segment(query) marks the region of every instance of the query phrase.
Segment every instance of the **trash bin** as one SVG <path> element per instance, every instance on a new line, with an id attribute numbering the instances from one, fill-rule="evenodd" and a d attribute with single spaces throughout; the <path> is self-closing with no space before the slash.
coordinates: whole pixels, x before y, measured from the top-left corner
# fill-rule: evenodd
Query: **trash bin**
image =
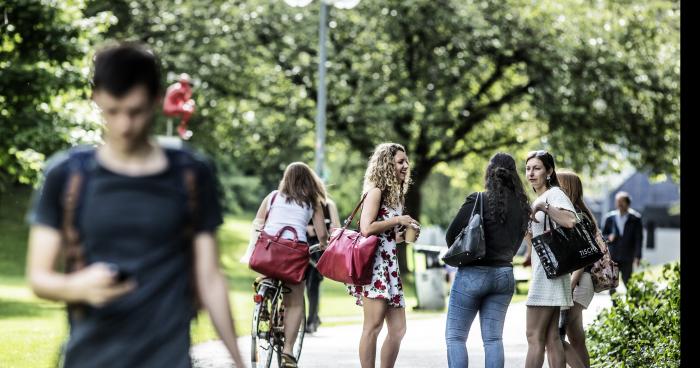
<path id="1" fill-rule="evenodd" d="M 413 244 L 414 273 L 417 299 L 418 303 L 415 309 L 432 310 L 444 310 L 446 303 L 446 291 L 445 289 L 446 271 L 439 257 L 440 252 L 446 247 L 443 246 Z M 423 263 L 417 258 L 425 258 Z"/>

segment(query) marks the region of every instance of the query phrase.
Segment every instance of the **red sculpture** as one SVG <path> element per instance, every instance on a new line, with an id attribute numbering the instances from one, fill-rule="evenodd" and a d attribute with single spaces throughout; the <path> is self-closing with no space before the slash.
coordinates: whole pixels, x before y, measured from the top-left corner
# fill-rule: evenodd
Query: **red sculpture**
<path id="1" fill-rule="evenodd" d="M 191 80 L 188 74 L 184 73 L 179 76 L 179 82 L 173 84 L 167 88 L 164 100 L 163 111 L 166 116 L 174 117 L 181 116 L 181 121 L 177 129 L 181 138 L 185 140 L 189 139 L 193 134 L 191 130 L 187 130 L 187 123 L 194 111 L 195 107 L 195 101 L 191 97 L 192 95 Z"/>

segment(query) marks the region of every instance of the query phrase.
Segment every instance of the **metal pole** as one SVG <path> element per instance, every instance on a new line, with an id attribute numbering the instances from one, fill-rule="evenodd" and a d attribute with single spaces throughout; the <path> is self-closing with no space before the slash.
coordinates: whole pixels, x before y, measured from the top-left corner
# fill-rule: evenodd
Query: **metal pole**
<path id="1" fill-rule="evenodd" d="M 325 64 L 327 59 L 326 52 L 327 24 L 328 10 L 328 6 L 325 1 L 321 0 L 319 32 L 319 47 L 320 51 L 319 70 L 317 106 L 316 129 L 316 153 L 315 157 L 316 165 L 316 172 L 321 178 L 325 180 L 325 173 L 323 169 L 324 164 L 324 160 L 326 121 L 326 85 L 325 78 L 326 68 Z"/>
<path id="2" fill-rule="evenodd" d="M 604 196 L 601 214 L 598 224 L 604 224 L 605 219 L 609 211 L 611 206 L 609 196 L 610 198 L 609 183 L 610 178 L 606 178 L 603 182 L 603 188 Z"/>

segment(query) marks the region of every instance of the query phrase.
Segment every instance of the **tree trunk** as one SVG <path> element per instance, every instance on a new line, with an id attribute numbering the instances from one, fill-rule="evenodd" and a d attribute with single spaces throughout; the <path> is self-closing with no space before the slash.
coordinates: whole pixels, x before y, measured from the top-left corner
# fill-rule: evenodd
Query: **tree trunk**
<path id="1" fill-rule="evenodd" d="M 432 168 L 421 162 L 416 162 L 416 166 L 412 173 L 413 185 L 410 187 L 405 199 L 404 214 L 407 214 L 418 221 L 420 221 L 421 203 L 421 189 L 427 178 Z M 398 254 L 397 254 L 400 272 L 405 274 L 409 271 L 407 262 L 408 256 L 406 246 L 398 247 Z"/>

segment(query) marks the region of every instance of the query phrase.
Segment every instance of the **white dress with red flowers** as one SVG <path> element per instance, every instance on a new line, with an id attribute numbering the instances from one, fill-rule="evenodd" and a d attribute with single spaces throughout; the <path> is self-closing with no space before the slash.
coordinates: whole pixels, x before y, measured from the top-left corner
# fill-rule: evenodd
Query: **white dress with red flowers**
<path id="1" fill-rule="evenodd" d="M 362 306 L 362 296 L 374 299 L 386 299 L 390 307 L 405 307 L 405 302 L 398 264 L 396 243 L 395 239 L 396 235 L 396 226 L 378 235 L 379 242 L 375 256 L 372 279 L 371 283 L 367 285 L 347 285 L 349 294 L 355 296 L 357 305 Z M 383 203 L 378 212 L 376 221 L 383 221 L 402 215 L 402 208 L 394 209 L 385 205 Z"/>

